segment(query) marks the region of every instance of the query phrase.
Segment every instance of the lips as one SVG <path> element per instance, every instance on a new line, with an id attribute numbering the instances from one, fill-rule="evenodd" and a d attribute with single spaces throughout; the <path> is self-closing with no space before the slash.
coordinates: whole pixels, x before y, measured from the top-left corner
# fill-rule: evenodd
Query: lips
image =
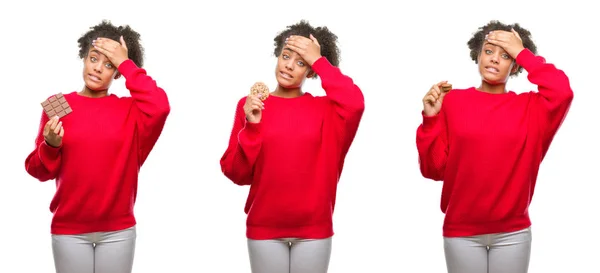
<path id="1" fill-rule="evenodd" d="M 499 69 L 498 69 L 494 67 L 488 67 L 490 66 L 486 67 L 485 66 L 485 70 L 491 73 L 499 73 Z"/>
<path id="2" fill-rule="evenodd" d="M 280 71 L 280 75 L 284 78 L 287 79 L 291 79 L 294 77 L 289 74 L 282 71 Z"/>
<path id="3" fill-rule="evenodd" d="M 97 82 L 101 82 L 101 79 L 97 76 L 90 74 L 88 74 L 88 78 L 92 80 L 93 81 Z"/>

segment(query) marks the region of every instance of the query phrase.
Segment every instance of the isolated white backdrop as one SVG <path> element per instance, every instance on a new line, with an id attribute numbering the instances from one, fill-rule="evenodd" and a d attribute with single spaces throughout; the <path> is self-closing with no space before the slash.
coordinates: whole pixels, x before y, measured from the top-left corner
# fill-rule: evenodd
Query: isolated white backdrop
<path id="1" fill-rule="evenodd" d="M 542 165 L 531 211 L 534 235 L 530 272 L 588 272 L 597 267 L 599 236 L 598 166 L 599 138 L 596 106 L 600 98 L 597 85 L 598 45 L 597 27 L 592 26 L 592 8 L 573 1 L 559 3 L 514 1 L 491 2 L 469 1 L 411 1 L 403 4 L 397 1 L 361 1 L 360 5 L 341 1 L 239 1 L 198 2 L 167 1 L 151 4 L 146 1 L 21 1 L 3 2 L 0 9 L 2 106 L 0 205 L 0 272 L 54 272 L 49 231 L 51 216 L 48 207 L 55 189 L 54 182 L 39 183 L 24 171 L 24 158 L 32 151 L 41 111 L 40 102 L 51 93 L 77 91 L 82 87 L 81 68 L 76 40 L 91 26 L 106 18 L 117 24 L 128 24 L 141 33 L 146 50 L 146 70 L 168 93 L 173 109 L 162 136 L 141 172 L 137 206 L 138 236 L 134 272 L 250 272 L 245 239 L 245 216 L 243 208 L 248 188 L 234 185 L 221 174 L 219 160 L 227 145 L 237 101 L 255 81 L 264 81 L 274 88 L 273 37 L 288 25 L 305 18 L 315 25 L 326 25 L 338 35 L 342 53 L 341 69 L 363 89 L 366 100 L 366 111 L 340 182 L 334 222 L 335 233 L 330 272 L 445 272 L 441 233 L 443 216 L 439 208 L 441 183 L 425 180 L 419 173 L 414 133 L 420 122 L 421 98 L 431 84 L 448 79 L 457 89 L 479 84 L 476 66 L 470 59 L 466 42 L 477 28 L 492 19 L 520 23 L 532 32 L 540 54 L 566 72 L 576 95 L 571 110 Z M 509 88 L 521 92 L 536 88 L 527 82 L 526 73 L 510 81 Z M 305 90 L 321 96 L 324 92 L 317 81 L 307 81 Z M 113 94 L 128 95 L 121 78 L 113 84 Z"/>

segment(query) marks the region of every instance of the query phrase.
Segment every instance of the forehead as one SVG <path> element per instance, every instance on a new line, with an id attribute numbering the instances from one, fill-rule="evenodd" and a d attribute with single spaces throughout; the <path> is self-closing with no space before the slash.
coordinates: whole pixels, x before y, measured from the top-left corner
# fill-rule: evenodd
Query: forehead
<path id="1" fill-rule="evenodd" d="M 290 55 L 296 57 L 301 58 L 299 54 L 288 47 L 284 46 L 282 49 L 281 53 L 284 54 Z"/>
<path id="2" fill-rule="evenodd" d="M 482 46 L 483 49 L 495 49 L 500 50 L 504 52 L 505 50 L 501 47 L 488 42 L 484 42 Z"/>
<path id="3" fill-rule="evenodd" d="M 91 45 L 88 51 L 88 55 L 93 55 L 97 57 L 104 58 L 106 58 L 107 57 L 103 54 L 97 49 L 92 46 Z"/>

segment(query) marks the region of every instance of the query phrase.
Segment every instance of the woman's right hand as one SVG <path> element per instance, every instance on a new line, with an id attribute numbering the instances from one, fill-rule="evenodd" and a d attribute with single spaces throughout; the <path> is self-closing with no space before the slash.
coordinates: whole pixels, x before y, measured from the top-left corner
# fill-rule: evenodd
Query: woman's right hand
<path id="1" fill-rule="evenodd" d="M 262 111 L 264 108 L 264 103 L 260 100 L 258 96 L 249 95 L 247 98 L 243 107 L 246 117 L 247 120 L 252 123 L 259 123 L 261 119 L 262 115 Z"/>
<path id="2" fill-rule="evenodd" d="M 61 120 L 60 122 L 58 117 L 54 117 L 46 123 L 43 131 L 43 135 L 45 140 L 48 145 L 56 148 L 62 146 L 62 139 L 64 135 L 64 128 Z"/>
<path id="3" fill-rule="evenodd" d="M 423 109 L 425 116 L 435 116 L 440 112 L 444 96 L 445 96 L 447 92 L 442 92 L 440 87 L 448 81 L 441 81 L 440 83 L 434 84 L 424 97 L 423 100 Z"/>

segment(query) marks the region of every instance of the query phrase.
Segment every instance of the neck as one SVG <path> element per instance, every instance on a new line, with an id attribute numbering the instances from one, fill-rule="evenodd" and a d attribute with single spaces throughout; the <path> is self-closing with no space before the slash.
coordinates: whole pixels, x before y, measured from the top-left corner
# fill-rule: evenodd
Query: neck
<path id="1" fill-rule="evenodd" d="M 303 95 L 303 91 L 299 88 L 287 88 L 283 87 L 279 84 L 276 89 L 272 94 L 272 95 L 285 98 L 293 98 L 298 97 Z"/>
<path id="2" fill-rule="evenodd" d="M 107 96 L 108 92 L 108 89 L 106 90 L 93 91 L 86 86 L 84 84 L 84 87 L 78 94 L 82 96 L 93 98 L 98 98 Z"/>
<path id="3" fill-rule="evenodd" d="M 488 93 L 495 94 L 501 94 L 506 93 L 506 83 L 496 84 L 491 84 L 485 81 L 482 81 L 481 85 L 477 88 L 477 90 Z"/>

